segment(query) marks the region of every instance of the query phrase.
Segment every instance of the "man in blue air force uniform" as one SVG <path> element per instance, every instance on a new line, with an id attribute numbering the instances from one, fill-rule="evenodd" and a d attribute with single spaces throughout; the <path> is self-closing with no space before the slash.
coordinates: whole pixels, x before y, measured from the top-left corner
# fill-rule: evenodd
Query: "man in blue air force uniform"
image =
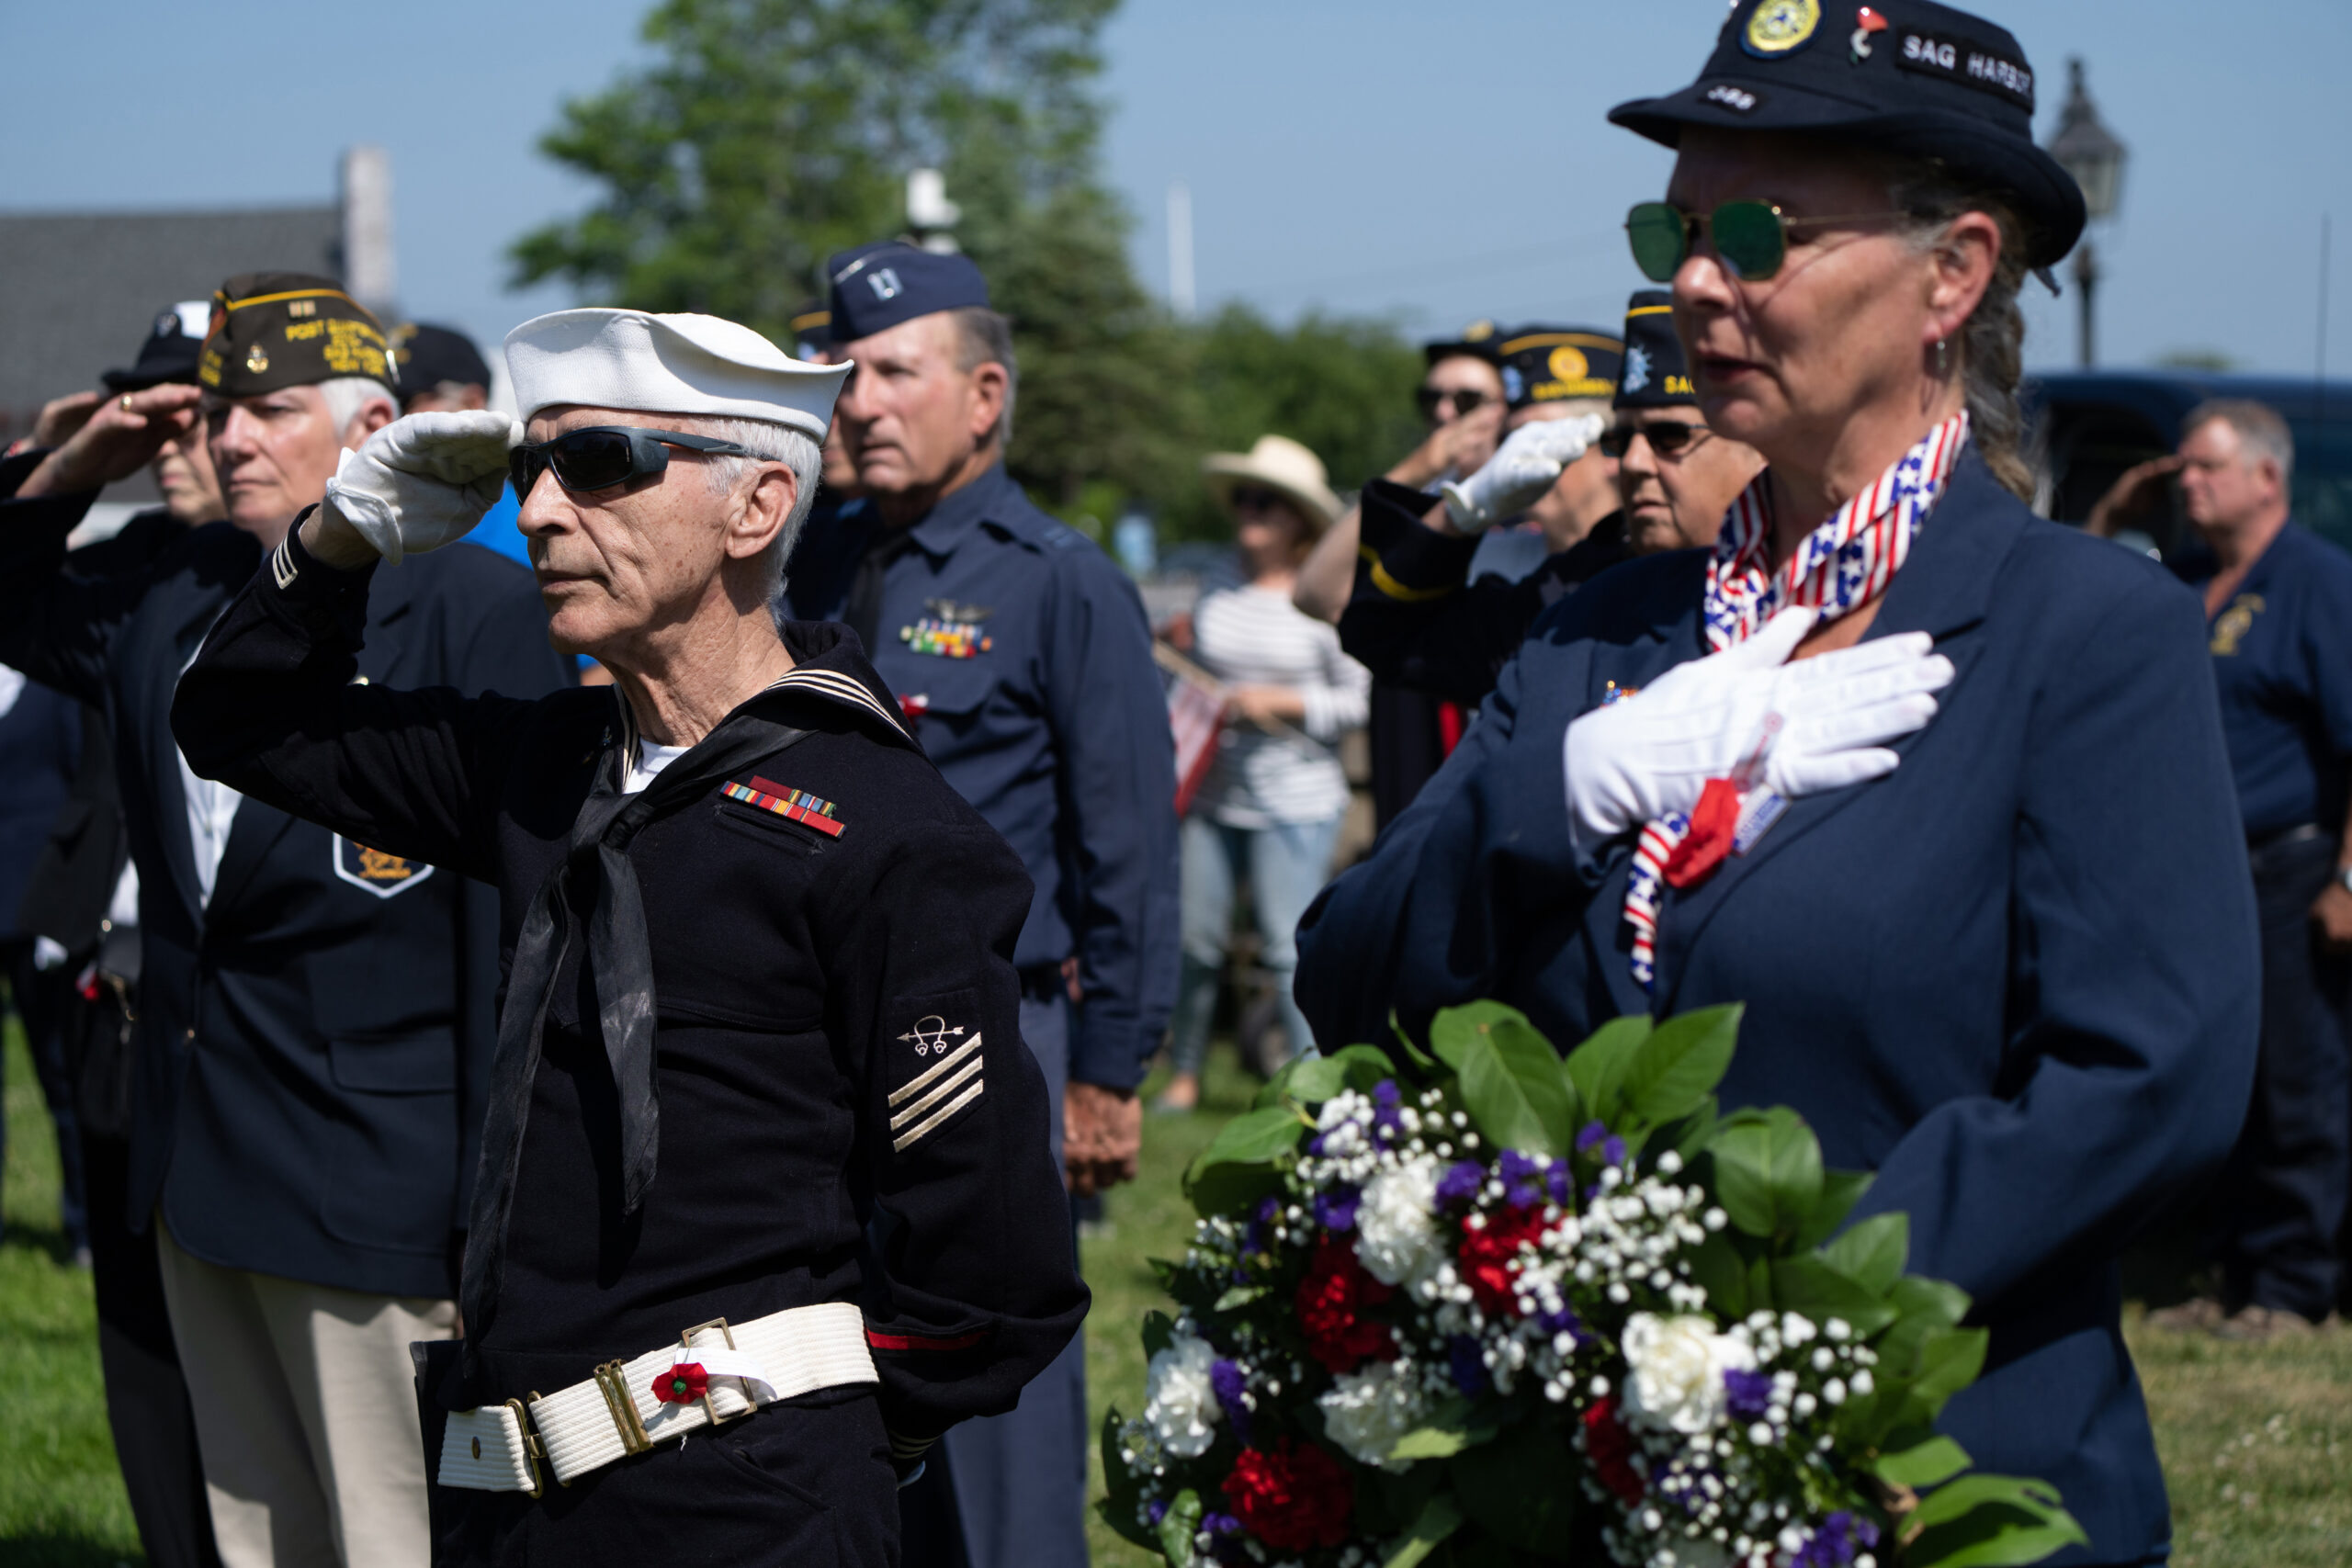
<path id="1" fill-rule="evenodd" d="M 1015 954 L 1023 976 L 1022 1030 L 1063 1107 L 1054 1135 L 1074 1191 L 1086 1193 L 1133 1177 L 1141 1123 L 1134 1093 L 1172 1009 L 1177 952 L 1173 749 L 1139 596 L 1100 548 L 1034 507 L 1002 468 L 1018 375 L 1007 326 L 971 261 L 883 243 L 831 258 L 832 358 L 855 362 L 837 408 L 839 431 L 868 497 L 799 556 L 786 597 L 799 618 L 842 618 L 858 633 L 945 780 L 1013 844 L 1037 887 Z M 954 1562 L 958 1550 L 975 1568 L 1047 1568 L 1084 1562 L 1085 1420 L 1082 1348 L 1075 1342 L 1004 1416 L 969 1422 L 946 1434 L 944 1464 L 906 1494 L 909 1562 Z"/>

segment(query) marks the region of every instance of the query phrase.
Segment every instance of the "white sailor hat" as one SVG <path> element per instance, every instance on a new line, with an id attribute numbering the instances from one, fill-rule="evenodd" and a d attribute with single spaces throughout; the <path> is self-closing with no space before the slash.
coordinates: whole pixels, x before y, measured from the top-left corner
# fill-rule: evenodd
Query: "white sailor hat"
<path id="1" fill-rule="evenodd" d="M 827 433 L 836 395 L 853 366 L 812 364 L 792 358 L 763 335 L 739 323 L 703 314 L 660 314 L 630 310 L 594 308 L 555 311 L 525 322 L 507 334 L 504 348 L 517 405 L 525 421 L 548 407 L 566 404 L 638 412 L 756 419 L 797 427 L 821 442 Z"/>

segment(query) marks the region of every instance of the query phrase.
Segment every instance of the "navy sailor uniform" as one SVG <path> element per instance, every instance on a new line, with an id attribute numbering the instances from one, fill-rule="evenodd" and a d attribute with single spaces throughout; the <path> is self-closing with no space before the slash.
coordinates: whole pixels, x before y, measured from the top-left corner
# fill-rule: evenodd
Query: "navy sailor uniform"
<path id="1" fill-rule="evenodd" d="M 894 699 L 837 626 L 786 625 L 797 667 L 656 777 L 681 780 L 620 844 L 641 901 L 652 992 L 622 1007 L 649 1006 L 661 1156 L 639 1206 L 626 1201 L 630 1077 L 608 1052 L 617 1013 L 597 970 L 593 875 L 568 884 L 572 939 L 559 944 L 510 1168 L 499 1170 L 495 1094 L 481 1184 L 512 1177 L 503 1246 L 459 1364 L 427 1393 L 455 1410 L 580 1383 L 598 1363 L 655 1350 L 692 1325 L 838 1301 L 862 1306 L 881 1381 L 792 1398 L 707 1438 L 638 1455 L 533 1498 L 435 1490 L 436 1562 L 637 1561 L 690 1541 L 712 1561 L 886 1562 L 896 1557 L 895 1471 L 956 1420 L 1003 1410 L 1074 1336 L 1089 1300 L 1073 1267 L 1062 1187 L 1047 1154 L 1046 1089 L 1021 1036 L 1013 943 L 1031 905 L 1031 883 L 1004 840 L 951 791 L 902 729 Z M 502 961 L 513 971 L 527 908 L 568 854 L 576 822 L 613 786 L 634 740 L 625 704 L 594 688 L 530 702 L 349 684 L 371 572 L 329 571 L 291 541 L 233 602 L 182 682 L 174 722 L 193 765 L 293 812 L 499 888 Z M 752 723 L 774 725 L 782 744 L 698 780 L 695 768 Z M 947 1096 L 901 1093 L 965 1045 Z M 499 1074 L 516 1073 L 511 1017 L 503 1021 Z"/>
<path id="2" fill-rule="evenodd" d="M 1657 1013 L 1744 1000 L 1748 1012 L 1722 1102 L 1793 1105 L 1820 1136 L 1829 1164 L 1877 1173 L 1856 1214 L 1899 1210 L 1910 1216 L 1910 1269 L 1966 1289 L 1992 1338 L 1984 1377 L 1949 1405 L 1943 1424 L 1985 1470 L 2048 1478 L 2092 1541 L 2052 1562 L 2143 1562 L 2166 1551 L 2168 1507 L 2143 1399 L 2120 1331 L 2117 1254 L 2137 1227 L 2223 1158 L 2248 1101 L 2258 995 L 2254 904 L 2198 604 L 2154 564 L 2033 518 L 1969 450 L 1866 635 L 1927 630 L 1958 670 L 1930 726 L 1895 744 L 1903 763 L 1884 780 L 1796 801 L 1747 854 L 1665 902 L 1657 943 Z M 1707 650 L 1701 613 L 1708 555 L 1682 550 L 1621 565 L 1545 614 L 1447 766 L 1363 863 L 1329 887 L 1302 925 L 1298 998 L 1325 1047 L 1385 1036 L 1390 1008 L 1417 1033 L 1437 1008 L 1489 996 L 1519 1007 L 1562 1043 L 1654 1002 L 1631 977 L 1623 917 L 1630 840 L 1582 861 L 1571 849 L 1562 775 L 1562 739 L 1571 719 Z"/>

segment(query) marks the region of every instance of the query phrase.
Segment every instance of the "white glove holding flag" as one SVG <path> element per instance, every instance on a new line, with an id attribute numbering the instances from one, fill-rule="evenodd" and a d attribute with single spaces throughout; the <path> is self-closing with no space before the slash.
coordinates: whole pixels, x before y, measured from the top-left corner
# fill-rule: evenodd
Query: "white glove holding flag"
<path id="1" fill-rule="evenodd" d="M 392 565 L 399 564 L 407 551 L 427 552 L 468 535 L 498 500 L 506 482 L 508 448 L 524 439 L 522 425 L 504 414 L 485 411 L 413 413 L 378 430 L 356 451 L 345 451 L 326 490 L 325 503 Z"/>
<path id="2" fill-rule="evenodd" d="M 1894 771 L 1899 759 L 1884 743 L 1923 728 L 1939 710 L 1933 693 L 1950 683 L 1955 671 L 1925 632 L 1895 635 L 1792 663 L 1788 659 L 1818 619 L 1811 608 L 1783 610 L 1745 643 L 1677 667 L 1635 694 L 1583 715 L 1567 726 L 1564 761 L 1573 845 L 1583 855 L 1611 837 L 1675 812 L 1690 813 L 1710 778 L 1727 778 L 1794 798 L 1873 779 Z"/>
<path id="3" fill-rule="evenodd" d="M 1473 534 L 1525 510 L 1551 488 L 1566 467 L 1580 458 L 1606 427 L 1606 421 L 1597 414 L 1532 423 L 1509 434 L 1488 462 L 1465 479 L 1442 485 L 1446 510 L 1455 528 Z"/>

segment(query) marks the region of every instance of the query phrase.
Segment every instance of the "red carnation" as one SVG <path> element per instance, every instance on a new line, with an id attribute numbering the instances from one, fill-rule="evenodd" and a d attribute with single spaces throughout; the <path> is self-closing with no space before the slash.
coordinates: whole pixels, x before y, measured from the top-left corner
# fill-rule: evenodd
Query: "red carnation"
<path id="1" fill-rule="evenodd" d="M 1630 1461 L 1634 1442 L 1617 1416 L 1615 1398 L 1604 1396 L 1583 1413 L 1585 1450 L 1602 1483 L 1629 1508 L 1640 1502 L 1646 1488 Z"/>
<path id="2" fill-rule="evenodd" d="M 1297 1447 L 1286 1437 L 1271 1451 L 1245 1449 L 1222 1487 L 1233 1513 L 1248 1531 L 1276 1550 L 1297 1551 L 1343 1545 L 1352 1506 L 1351 1483 L 1344 1467 L 1326 1450 L 1312 1445 Z"/>
<path id="3" fill-rule="evenodd" d="M 1297 1288 L 1295 1303 L 1312 1356 L 1334 1375 L 1353 1372 L 1364 1359 L 1391 1360 L 1398 1354 L 1389 1329 L 1383 1324 L 1363 1320 L 1362 1310 L 1385 1302 L 1395 1292 L 1364 1270 L 1347 1238 L 1328 1231 L 1319 1235 L 1309 1270 Z"/>
<path id="4" fill-rule="evenodd" d="M 1467 1229 L 1457 1254 L 1477 1304 L 1490 1315 L 1519 1314 L 1511 1286 L 1521 1246 L 1536 1242 L 1544 1227 L 1541 1209 L 1532 1208 L 1487 1215 L 1482 1228 Z"/>
<path id="5" fill-rule="evenodd" d="M 659 1403 L 685 1404 L 702 1397 L 707 1393 L 708 1377 L 705 1368 L 700 1363 L 677 1363 L 656 1374 L 650 1389 Z"/>

